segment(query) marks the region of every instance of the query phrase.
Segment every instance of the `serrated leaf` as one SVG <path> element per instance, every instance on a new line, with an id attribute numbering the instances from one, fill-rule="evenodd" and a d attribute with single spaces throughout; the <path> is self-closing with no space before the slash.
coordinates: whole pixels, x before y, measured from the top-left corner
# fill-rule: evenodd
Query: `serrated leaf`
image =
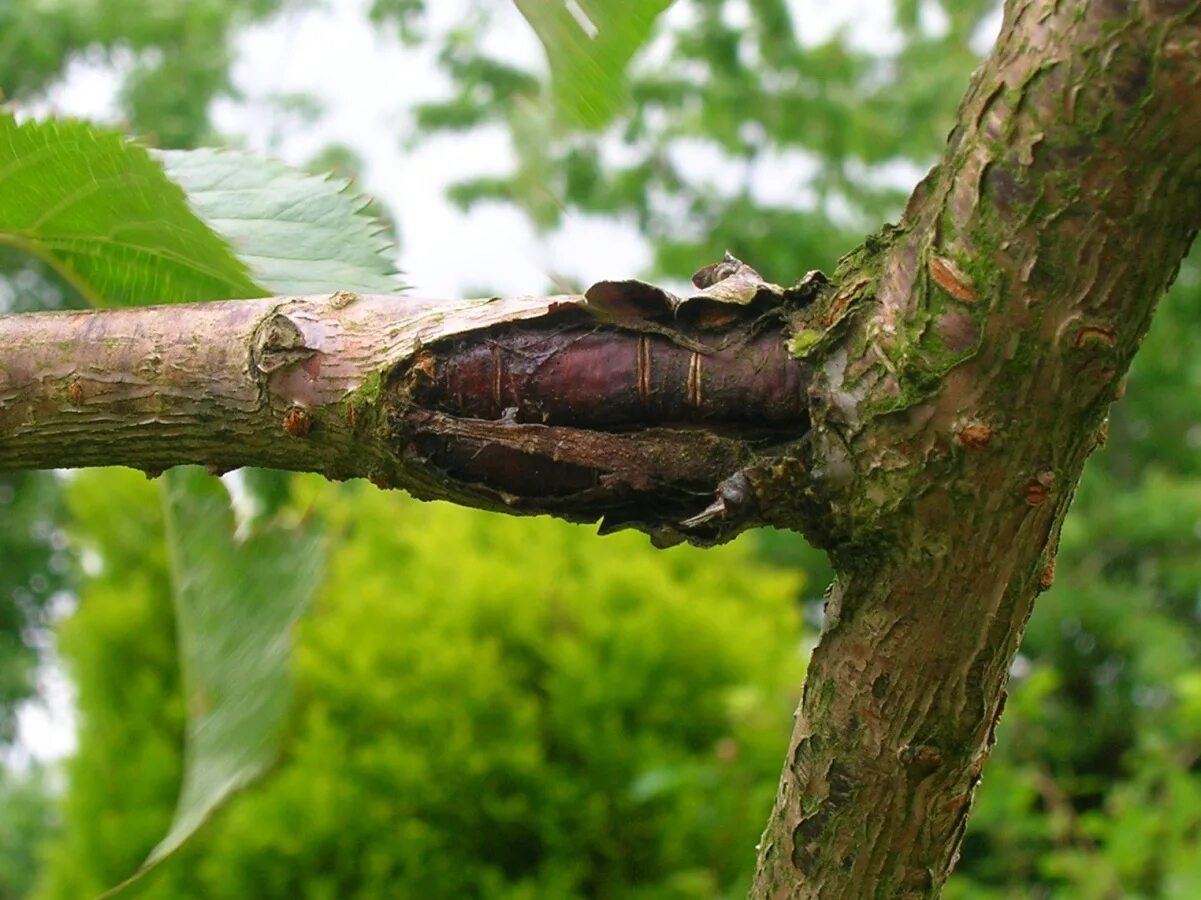
<path id="1" fill-rule="evenodd" d="M 229 241 L 258 282 L 279 293 L 309 294 L 342 289 L 367 293 L 393 293 L 403 288 L 392 261 L 392 245 L 378 222 L 362 212 L 368 201 L 348 190 L 349 183 L 335 178 L 309 175 L 272 160 L 233 151 L 201 150 L 156 152 L 168 175 L 183 187 L 194 209 L 211 227 Z"/>
<path id="2" fill-rule="evenodd" d="M 264 773 L 276 761 L 291 703 L 288 663 L 292 628 L 308 605 L 320 579 L 324 553 L 321 530 L 311 522 L 290 528 L 277 525 L 257 528 L 246 538 L 238 539 L 229 496 L 221 481 L 194 467 L 179 467 L 165 473 L 162 494 L 184 689 L 188 713 L 184 779 L 172 826 L 136 875 L 111 893 L 128 885 L 180 847 L 229 796 Z"/>
<path id="3" fill-rule="evenodd" d="M 626 98 L 625 72 L 635 53 L 649 38 L 655 21 L 671 4 L 673 0 L 514 0 L 515 4 L 537 34 L 544 47 L 552 75 L 552 89 L 557 107 L 570 124 L 597 129 L 610 121 Z"/>
<path id="4" fill-rule="evenodd" d="M 45 260 L 58 269 L 86 297 L 96 304 L 127 305 L 263 296 L 244 265 L 219 236 L 193 213 L 180 187 L 171 181 L 147 151 L 116 132 L 79 121 L 16 122 L 11 114 L 0 112 L 0 239 Z"/>

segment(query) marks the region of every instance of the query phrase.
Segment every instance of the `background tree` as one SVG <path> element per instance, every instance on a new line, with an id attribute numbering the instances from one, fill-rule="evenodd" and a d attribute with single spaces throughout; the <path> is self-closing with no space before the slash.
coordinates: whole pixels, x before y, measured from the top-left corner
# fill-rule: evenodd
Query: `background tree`
<path id="1" fill-rule="evenodd" d="M 139 895 L 150 897 L 322 896 L 341 897 L 717 896 L 740 889 L 750 877 L 752 846 L 775 785 L 782 715 L 793 701 L 799 668 L 795 575 L 757 562 L 748 544 L 708 553 L 682 548 L 654 556 L 639 536 L 620 535 L 598 547 L 587 531 L 542 519 L 505 524 L 467 511 L 415 502 L 362 485 L 347 488 L 307 480 L 302 500 L 320 511 L 336 548 L 313 615 L 302 628 L 295 667 L 299 703 L 284 761 L 273 776 L 214 822 L 201 839 L 144 881 Z M 157 491 L 141 475 L 86 474 L 71 489 L 78 532 L 112 567 L 89 583 L 61 639 L 81 685 L 81 751 L 70 764 L 64 831 L 52 845 L 41 897 L 79 897 L 110 885 L 132 872 L 169 823 L 178 780 L 181 707 L 178 701 L 166 560 L 145 550 L 162 528 Z M 375 566 L 380 554 L 399 561 L 396 569 Z"/>
<path id="2" fill-rule="evenodd" d="M 1117 890 L 1189 897 L 1192 831 L 1196 816 L 1196 624 L 1189 542 L 1180 542 L 1194 516 L 1189 505 L 1189 436 L 1196 419 L 1176 392 L 1134 391 L 1113 424 L 1104 481 L 1081 490 L 1076 516 L 1081 532 L 1065 531 L 1058 584 L 1034 617 L 1005 727 L 1023 739 L 1007 746 L 1005 728 L 966 848 L 960 872 L 980 882 L 963 888 L 1027 894 L 1031 884 L 1071 886 L 1086 897 Z M 1132 385 L 1170 383 L 1192 367 L 1183 328 L 1156 330 L 1132 377 Z M 696 55 L 716 54 L 739 42 L 742 30 L 724 26 L 719 3 L 701 7 L 708 32 Z M 677 174 L 678 196 L 691 196 L 690 211 L 716 207 L 715 220 L 739 208 L 754 221 L 752 199 L 739 203 L 688 185 Z M 569 174 L 583 156 L 585 177 L 564 184 L 588 184 L 587 155 L 568 142 L 563 162 L 551 158 L 545 164 Z M 924 69 L 915 66 L 910 73 L 934 71 L 943 56 L 909 10 L 914 44 L 934 44 Z M 772 275 L 771 251 L 746 252 L 740 239 L 756 231 L 750 221 L 729 243 Z M 462 196 L 509 195 L 530 206 L 518 188 L 478 182 Z M 848 66 L 850 86 L 879 83 L 880 68 Z M 448 57 L 465 75 L 489 70 L 471 56 L 466 39 L 457 46 L 465 61 Z M 1140 801 L 1172 799 L 1173 817 L 1139 815 Z M 828 63 L 854 54 L 833 46 L 816 81 L 827 85 L 839 68 Z M 781 241 L 785 275 L 807 267 L 816 257 L 795 258 Z M 729 104 L 727 112 L 754 108 L 749 102 L 767 89 L 760 85 Z M 804 117 L 803 139 L 810 140 L 832 118 Z M 659 160 L 663 177 L 646 196 L 661 197 L 673 173 Z M 723 121 L 719 113 L 686 117 L 699 129 Z M 1113 483 L 1134 484 L 1137 493 L 1124 498 L 1108 488 Z M 511 113 L 515 133 L 529 126 L 527 113 Z M 759 4 L 752 24 L 770 20 L 771 6 Z M 830 209 L 845 211 L 850 202 L 831 191 Z M 616 191 L 600 190 L 593 202 L 615 204 Z M 1195 290 L 1195 278 L 1187 268 L 1178 292 Z M 1171 410 L 1137 408 L 1171 398 Z M 715 126 L 718 142 L 729 141 L 732 128 Z M 1079 574 L 1067 574 L 1073 553 L 1083 564 Z M 896 78 L 894 90 L 902 93 L 915 78 Z M 862 157 L 888 144 L 871 142 L 862 149 Z M 935 132 L 915 158 L 933 151 Z M 748 153 L 757 162 L 768 154 L 759 146 Z M 831 126 L 837 144 L 851 134 Z M 960 54 L 971 26 L 958 31 Z M 666 272 L 681 275 L 696 263 L 690 262 Z M 1130 603 L 1140 604 L 1143 616 L 1131 617 Z M 689 85 L 673 85 L 688 101 Z M 1165 315 L 1188 316 L 1168 304 Z M 797 47 L 797 58 L 817 55 Z M 655 234 L 649 211 L 645 228 Z M 1096 600 L 1114 596 L 1112 607 Z M 989 795 L 993 780 L 1003 788 Z M 1147 626 L 1132 631 L 1130 620 Z"/>

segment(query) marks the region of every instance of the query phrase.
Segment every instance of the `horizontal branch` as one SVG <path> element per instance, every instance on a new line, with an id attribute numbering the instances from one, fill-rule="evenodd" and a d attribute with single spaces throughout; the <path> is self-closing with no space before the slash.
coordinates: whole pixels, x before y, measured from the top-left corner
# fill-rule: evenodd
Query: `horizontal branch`
<path id="1" fill-rule="evenodd" d="M 717 541 L 764 518 L 758 490 L 769 462 L 805 434 L 808 370 L 785 349 L 782 310 L 797 306 L 801 295 L 765 284 L 754 275 L 736 296 L 702 292 L 686 301 L 637 282 L 601 283 L 586 295 L 450 302 L 349 294 L 91 311 L 0 316 L 0 470 L 125 464 L 153 474 L 178 464 L 202 464 L 215 471 L 251 466 L 318 472 L 335 479 L 362 477 L 424 497 L 517 513 L 551 513 L 575 520 L 644 528 L 661 540 Z"/>
<path id="2" fill-rule="evenodd" d="M 396 298 L 335 296 L 311 298 L 276 298 L 183 305 L 0 316 L 0 469 L 126 465 L 153 471 L 184 463 L 198 463 L 224 470 L 245 465 L 337 472 L 347 477 L 369 473 L 382 449 L 355 435 L 349 423 L 328 415 L 330 408 L 412 352 L 426 337 L 545 311 L 546 301 L 505 304 L 422 304 Z M 292 440 L 283 422 L 291 411 L 294 421 L 322 417 L 322 428 L 307 441 Z"/>

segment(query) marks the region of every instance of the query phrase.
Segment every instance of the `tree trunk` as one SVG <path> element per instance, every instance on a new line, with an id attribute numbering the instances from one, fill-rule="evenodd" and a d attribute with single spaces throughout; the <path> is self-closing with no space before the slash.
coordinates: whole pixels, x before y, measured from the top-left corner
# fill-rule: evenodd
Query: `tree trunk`
<path id="1" fill-rule="evenodd" d="M 1198 2 L 1013 0 L 995 51 L 974 77 L 942 161 L 915 191 L 900 226 L 886 228 L 841 262 L 831 285 L 812 275 L 790 289 L 767 284 L 733 260 L 698 273 L 698 295 L 682 300 L 638 282 L 601 283 L 582 297 L 436 303 L 354 295 L 0 318 L 0 469 L 123 463 L 155 471 L 179 463 L 271 466 L 359 477 L 471 505 L 643 528 L 658 541 L 714 542 L 760 522 L 795 528 L 829 551 L 837 572 L 751 894 L 756 898 L 937 896 L 953 865 L 1004 700 L 1006 678 L 1036 593 L 1051 583 L 1058 532 L 1086 457 L 1103 439 L 1107 411 L 1152 313 L 1193 239 L 1201 203 L 1201 16 Z"/>
<path id="2" fill-rule="evenodd" d="M 854 308 L 845 335 L 813 357 L 812 436 L 806 459 L 810 487 L 828 516 L 817 534 L 830 550 L 838 581 L 828 596 L 824 632 L 811 664 L 775 808 L 761 844 L 753 897 L 936 897 L 957 857 L 972 799 L 1004 705 L 1006 679 L 1036 593 L 1051 584 L 1060 525 L 1088 454 L 1103 440 L 1107 411 L 1159 298 L 1173 278 L 1201 219 L 1201 19 L 1196 2 L 1009 2 L 999 43 L 973 79 L 942 161 L 913 194 L 902 223 L 837 277 Z"/>

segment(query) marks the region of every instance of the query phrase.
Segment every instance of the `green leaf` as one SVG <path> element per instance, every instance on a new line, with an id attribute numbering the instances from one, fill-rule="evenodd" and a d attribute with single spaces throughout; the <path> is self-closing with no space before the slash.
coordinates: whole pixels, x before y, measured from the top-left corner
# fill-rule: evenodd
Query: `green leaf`
<path id="1" fill-rule="evenodd" d="M 275 760 L 289 705 L 287 666 L 291 630 L 318 586 L 323 557 L 321 530 L 309 522 L 290 529 L 279 525 L 263 527 L 239 541 L 228 494 L 220 481 L 196 467 L 180 467 L 167 472 L 163 496 L 174 605 L 181 649 L 182 673 L 189 716 L 186 774 L 172 830 L 151 854 L 150 861 L 158 861 L 182 842 L 226 795 L 249 782 Z"/>
<path id="2" fill-rule="evenodd" d="M 173 183 L 146 151 L 117 132 L 78 121 L 16 122 L 12 115 L 0 111 L 0 239 L 48 262 L 94 304 L 127 305 L 263 296 L 263 292 L 227 245 L 194 214 L 179 186 Z"/>
<path id="3" fill-rule="evenodd" d="M 552 88 L 556 106 L 570 124 L 587 128 L 600 128 L 611 120 L 627 98 L 625 72 L 632 57 L 649 38 L 655 21 L 671 4 L 672 0 L 514 0 L 515 4 L 537 34 L 544 47 L 552 75 Z"/>
<path id="4" fill-rule="evenodd" d="M 318 587 L 325 553 L 321 530 L 310 522 L 289 528 L 278 525 L 258 528 L 243 539 L 237 536 L 229 497 L 222 483 L 197 467 L 178 467 L 165 474 L 162 495 L 183 681 L 188 713 L 184 779 L 172 826 L 134 877 L 115 890 L 129 884 L 180 847 L 229 796 L 261 775 L 276 761 L 291 704 L 291 688 L 288 669 L 292 629 Z"/>
<path id="5" fill-rule="evenodd" d="M 342 289 L 367 293 L 392 293 L 401 289 L 391 257 L 392 245 L 381 224 L 361 212 L 369 201 L 348 191 L 349 182 L 333 178 L 308 175 L 275 161 L 237 152 L 202 149 L 191 151 L 164 151 L 156 154 L 169 176 L 184 188 L 195 211 L 216 231 L 231 242 L 239 257 L 249 265 L 256 281 L 280 293 L 310 294 Z"/>

